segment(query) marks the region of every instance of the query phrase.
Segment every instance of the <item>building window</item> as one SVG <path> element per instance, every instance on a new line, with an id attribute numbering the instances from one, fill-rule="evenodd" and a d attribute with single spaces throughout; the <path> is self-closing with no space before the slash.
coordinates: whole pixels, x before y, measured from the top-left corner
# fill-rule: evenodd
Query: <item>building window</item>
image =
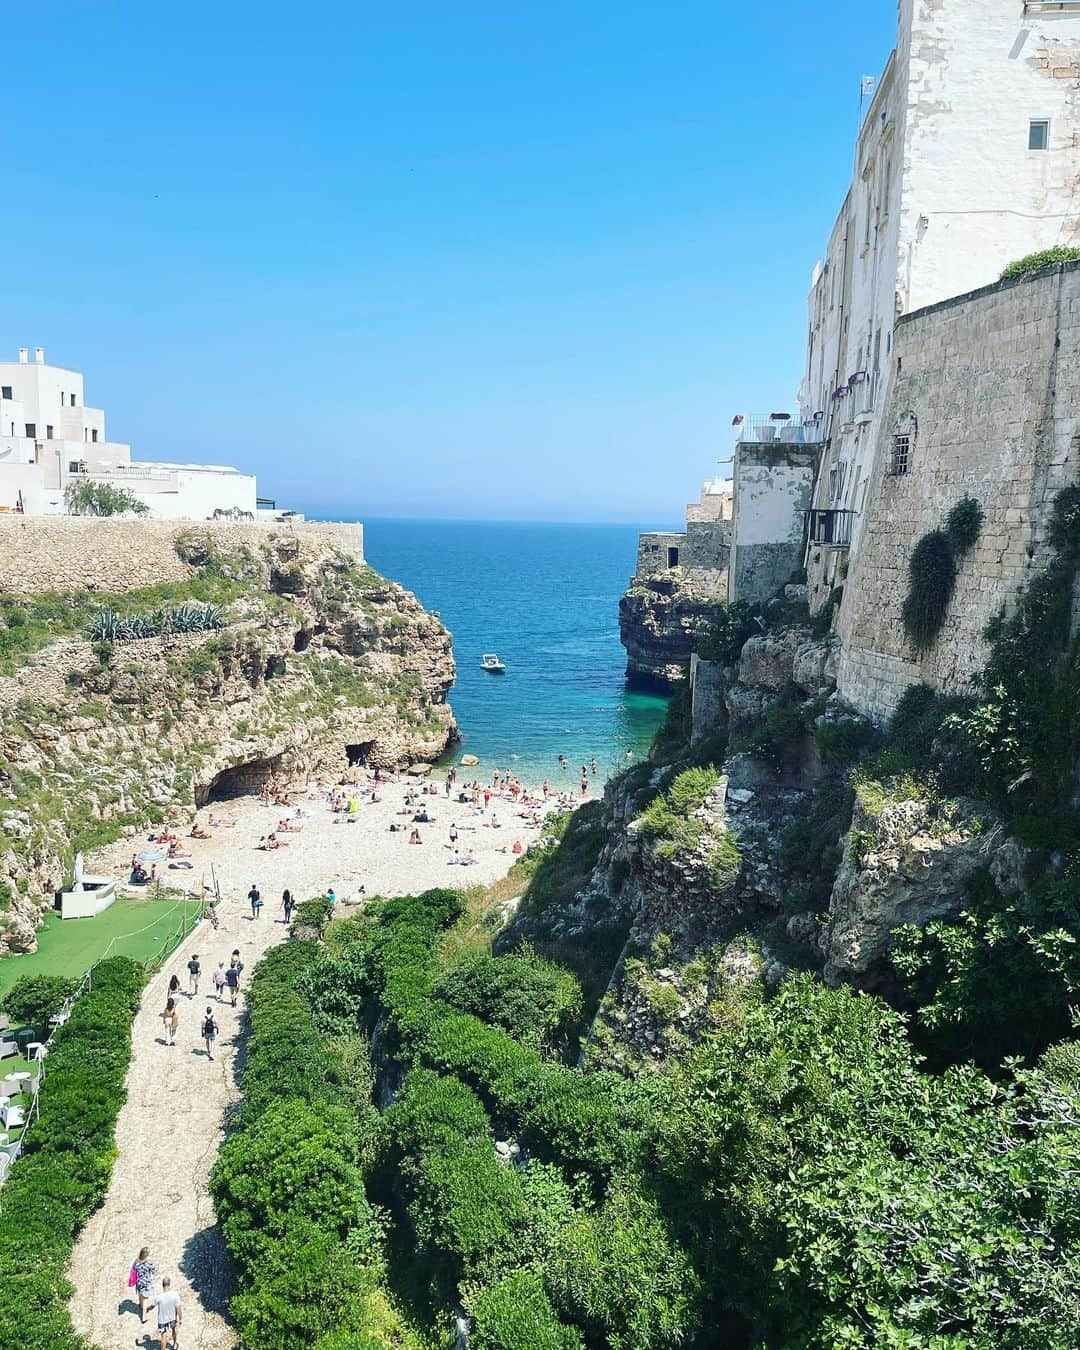
<path id="1" fill-rule="evenodd" d="M 36 424 L 32 423 L 27 423 L 25 426 L 25 436 L 28 438 L 32 438 L 36 437 Z"/>
<path id="2" fill-rule="evenodd" d="M 91 433 L 91 437 L 93 444 L 98 442 L 98 429 L 93 429 Z"/>
<path id="3" fill-rule="evenodd" d="M 54 427 L 51 424 L 47 424 L 46 429 L 46 439 L 52 440 L 53 438 Z"/>
<path id="4" fill-rule="evenodd" d="M 1036 151 L 1043 151 L 1048 149 L 1049 135 L 1049 120 L 1032 120 L 1029 125 L 1029 150 Z"/>
<path id="5" fill-rule="evenodd" d="M 70 406 L 74 407 L 76 404 L 76 397 L 74 393 L 69 394 Z"/>
<path id="6" fill-rule="evenodd" d="M 68 466 L 68 473 L 77 474 L 82 471 L 82 462 L 77 460 L 75 461 L 69 461 Z"/>
<path id="7" fill-rule="evenodd" d="M 0 396 L 6 400 L 12 400 L 13 398 L 12 386 L 3 386 L 0 389 Z"/>
<path id="8" fill-rule="evenodd" d="M 894 434 L 890 472 L 893 475 L 902 475 L 908 472 L 910 460 L 911 442 L 911 433 Z"/>

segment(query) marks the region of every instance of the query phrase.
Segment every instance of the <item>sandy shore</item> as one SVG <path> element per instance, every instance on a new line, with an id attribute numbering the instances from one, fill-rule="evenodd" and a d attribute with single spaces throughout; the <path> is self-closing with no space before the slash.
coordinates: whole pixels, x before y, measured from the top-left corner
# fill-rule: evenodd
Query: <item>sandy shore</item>
<path id="1" fill-rule="evenodd" d="M 358 900 L 361 885 L 368 896 L 405 894 L 437 886 L 467 887 L 490 883 L 504 875 L 515 859 L 514 843 L 525 849 L 540 836 L 543 817 L 558 806 L 556 800 L 524 807 L 507 796 L 493 795 L 487 810 L 459 801 L 457 789 L 447 798 L 441 783 L 431 785 L 438 791 L 424 794 L 424 781 L 403 777 L 376 785 L 374 802 L 370 799 L 372 783 L 341 789 L 357 800 L 356 812 L 333 812 L 327 800 L 328 788 L 313 784 L 291 796 L 289 807 L 267 805 L 252 797 L 237 798 L 198 812 L 197 819 L 205 828 L 212 815 L 234 823 L 210 828 L 210 839 L 192 838 L 177 828 L 191 868 L 174 868 L 159 862 L 156 873 L 163 883 L 197 893 L 204 881 L 208 890 L 216 883 L 223 897 L 242 898 L 256 882 L 266 903 L 263 915 L 276 918 L 282 892 L 287 887 L 299 901 L 333 887 L 343 906 Z M 117 843 L 94 859 L 94 870 L 109 871 L 127 881 L 132 853 L 153 847 L 144 835 Z M 408 790 L 427 810 L 432 822 L 416 824 L 422 844 L 409 844 L 415 809 L 405 810 L 404 799 Z M 259 842 L 285 819 L 295 830 L 276 832 L 283 846 L 270 852 L 259 848 Z M 471 865 L 454 865 L 450 827 L 457 828 L 459 855 L 473 857 Z"/>

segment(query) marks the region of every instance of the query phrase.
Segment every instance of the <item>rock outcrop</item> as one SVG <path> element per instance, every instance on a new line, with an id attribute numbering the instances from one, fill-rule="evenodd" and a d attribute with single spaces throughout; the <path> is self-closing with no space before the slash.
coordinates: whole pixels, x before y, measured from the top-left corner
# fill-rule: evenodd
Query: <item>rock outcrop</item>
<path id="1" fill-rule="evenodd" d="M 269 784 L 284 787 L 319 773 L 338 779 L 360 764 L 386 766 L 436 758 L 457 732 L 446 699 L 455 676 L 450 637 L 411 594 L 375 573 L 347 551 L 285 533 L 223 555 L 218 534 L 212 542 L 189 530 L 176 538 L 186 580 L 169 584 L 216 587 L 227 600 L 215 629 L 93 644 L 86 636 L 48 642 L 0 682 L 0 939 L 14 950 L 27 950 L 42 909 L 65 878 L 75 848 L 88 851 L 180 809 Z M 9 593 L 5 597 L 8 614 L 20 601 Z"/>
<path id="2" fill-rule="evenodd" d="M 723 602 L 713 596 L 700 593 L 682 568 L 677 567 L 645 578 L 634 578 L 619 604 L 620 639 L 627 653 L 627 680 L 634 686 L 670 691 L 685 679 L 694 647 L 719 614 Z"/>
<path id="3" fill-rule="evenodd" d="M 820 939 L 825 959 L 824 976 L 831 983 L 845 981 L 876 989 L 889 981 L 885 961 L 895 930 L 905 925 L 923 927 L 933 919 L 959 913 L 966 900 L 965 884 L 976 871 L 986 867 L 1005 890 L 1017 890 L 1023 883 L 1023 849 L 1003 832 L 1001 819 L 983 803 L 963 798 L 941 798 L 931 793 L 920 799 L 868 800 L 866 792 L 857 793 L 851 824 Z"/>

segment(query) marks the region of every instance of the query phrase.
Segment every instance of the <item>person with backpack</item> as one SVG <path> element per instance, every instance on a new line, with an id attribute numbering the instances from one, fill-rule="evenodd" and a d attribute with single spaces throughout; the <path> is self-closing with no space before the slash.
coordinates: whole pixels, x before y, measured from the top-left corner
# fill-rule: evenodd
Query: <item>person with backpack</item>
<path id="1" fill-rule="evenodd" d="M 189 977 L 189 994 L 193 997 L 198 996 L 199 990 L 199 983 L 201 972 L 201 967 L 198 955 L 193 954 L 189 960 L 187 966 Z"/>
<path id="2" fill-rule="evenodd" d="M 240 983 L 240 977 L 243 967 L 238 958 L 234 958 L 226 972 L 226 981 L 231 997 L 231 1005 L 235 1007 Z"/>
<path id="3" fill-rule="evenodd" d="M 248 894 L 248 898 L 251 906 L 251 916 L 254 921 L 259 917 L 263 902 L 257 886 L 254 882 Z"/>
<path id="4" fill-rule="evenodd" d="M 202 1034 L 208 1057 L 210 1061 L 214 1061 L 214 1046 L 221 1029 L 214 1016 L 212 1008 L 208 1004 L 206 1008 L 202 1024 Z"/>

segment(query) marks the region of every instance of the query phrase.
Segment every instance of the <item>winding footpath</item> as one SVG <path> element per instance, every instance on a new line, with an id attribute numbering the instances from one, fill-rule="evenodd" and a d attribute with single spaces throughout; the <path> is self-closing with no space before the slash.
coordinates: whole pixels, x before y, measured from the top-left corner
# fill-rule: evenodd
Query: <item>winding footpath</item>
<path id="1" fill-rule="evenodd" d="M 133 1053 L 127 1079 L 127 1099 L 119 1114 L 116 1132 L 117 1154 L 107 1197 L 81 1233 L 67 1274 L 75 1290 L 70 1306 L 74 1327 L 100 1349 L 158 1346 L 155 1311 L 140 1327 L 137 1302 L 127 1287 L 128 1271 L 141 1246 L 149 1246 L 159 1281 L 167 1273 L 183 1304 L 183 1350 L 229 1350 L 237 1340 L 225 1316 L 231 1281 L 229 1264 L 207 1189 L 209 1174 L 224 1136 L 223 1123 L 228 1106 L 239 1099 L 236 1060 L 242 1044 L 243 994 L 235 1008 L 214 998 L 211 971 L 237 947 L 242 952 L 245 984 L 264 951 L 288 935 L 272 896 L 267 895 L 262 918 L 252 922 L 246 901 L 236 898 L 221 901 L 221 927 L 215 932 L 205 920 L 149 982 L 133 1025 Z M 173 972 L 181 978 L 180 1024 L 174 1049 L 165 1046 L 160 1016 Z M 200 1034 L 206 1004 L 213 1006 L 221 1030 L 213 1063 L 207 1059 Z M 199 997 L 188 997 L 187 961 L 193 952 L 199 954 L 202 971 Z"/>

